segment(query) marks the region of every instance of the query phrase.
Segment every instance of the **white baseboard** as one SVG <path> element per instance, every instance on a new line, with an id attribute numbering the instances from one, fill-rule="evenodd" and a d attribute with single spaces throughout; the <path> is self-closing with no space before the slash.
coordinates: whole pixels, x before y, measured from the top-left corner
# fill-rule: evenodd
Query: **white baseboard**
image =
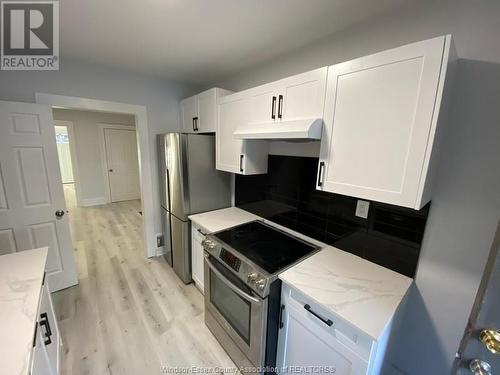
<path id="1" fill-rule="evenodd" d="M 90 198 L 82 199 L 81 202 L 81 206 L 86 207 L 100 205 L 106 204 L 107 202 L 106 198 L 104 197 L 100 197 L 98 198 Z"/>

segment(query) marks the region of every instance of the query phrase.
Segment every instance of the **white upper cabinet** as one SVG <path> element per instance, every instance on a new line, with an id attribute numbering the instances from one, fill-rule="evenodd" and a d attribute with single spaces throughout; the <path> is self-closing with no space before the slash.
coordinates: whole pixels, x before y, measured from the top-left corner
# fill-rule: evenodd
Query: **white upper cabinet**
<path id="1" fill-rule="evenodd" d="M 322 118 L 326 88 L 327 67 L 325 67 L 290 77 L 223 97 L 219 102 L 219 115 L 216 134 L 217 142 L 217 169 L 240 174 L 258 174 L 267 173 L 267 161 L 268 145 L 265 139 L 271 132 L 259 134 L 259 127 L 270 124 L 277 129 L 287 121 Z M 256 129 L 255 139 L 242 139 L 234 136 L 235 130 L 244 129 Z"/>
<path id="2" fill-rule="evenodd" d="M 220 98 L 231 93 L 231 91 L 218 88 L 212 88 L 194 96 L 185 99 L 180 102 L 182 132 L 187 133 L 210 133 L 216 131 L 217 111 L 217 105 L 219 98 Z"/>
<path id="3" fill-rule="evenodd" d="M 281 81 L 278 97 L 277 117 L 279 121 L 288 121 L 319 118 L 323 118 L 324 105 L 327 79 L 327 66 L 319 69 L 314 70 L 287 78 Z"/>
<path id="4" fill-rule="evenodd" d="M 441 103 L 448 67 L 455 59 L 451 36 L 444 36 L 393 49 L 329 67 L 324 119 L 325 125 L 322 136 L 317 189 L 417 209 L 429 203 L 438 145 L 436 134 Z M 448 91 L 449 83 L 447 78 L 445 87 Z"/>
<path id="5" fill-rule="evenodd" d="M 286 78 L 248 90 L 247 91 L 251 99 L 249 103 L 252 109 L 247 124 L 251 126 L 260 124 L 277 123 L 288 121 L 319 118 L 323 118 L 323 113 L 326 87 L 327 67 L 325 67 Z"/>
<path id="6" fill-rule="evenodd" d="M 267 173 L 267 166 L 268 146 L 266 142 L 262 141 L 250 141 L 235 139 L 233 133 L 237 127 L 246 122 L 251 112 L 252 107 L 250 106 L 251 98 L 247 93 L 237 93 L 221 99 L 219 104 L 216 137 L 216 169 L 241 174 L 258 174 Z"/>

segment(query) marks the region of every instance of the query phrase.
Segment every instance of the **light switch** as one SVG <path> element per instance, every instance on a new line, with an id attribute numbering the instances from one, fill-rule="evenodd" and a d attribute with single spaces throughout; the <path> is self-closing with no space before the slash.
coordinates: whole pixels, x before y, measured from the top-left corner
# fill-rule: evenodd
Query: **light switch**
<path id="1" fill-rule="evenodd" d="M 357 200 L 357 203 L 355 215 L 362 218 L 367 219 L 368 215 L 370 202 L 362 200 Z"/>

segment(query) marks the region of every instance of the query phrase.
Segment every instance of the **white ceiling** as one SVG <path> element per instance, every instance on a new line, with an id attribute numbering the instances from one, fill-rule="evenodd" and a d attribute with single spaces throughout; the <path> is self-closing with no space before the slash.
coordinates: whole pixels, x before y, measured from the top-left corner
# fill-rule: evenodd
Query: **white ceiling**
<path id="1" fill-rule="evenodd" d="M 207 83 L 238 72 L 264 61 L 377 15 L 411 0 L 64 0 L 60 2 L 61 11 L 60 22 L 61 53 L 62 59 L 69 58 L 106 65 L 175 80 L 193 83 Z"/>

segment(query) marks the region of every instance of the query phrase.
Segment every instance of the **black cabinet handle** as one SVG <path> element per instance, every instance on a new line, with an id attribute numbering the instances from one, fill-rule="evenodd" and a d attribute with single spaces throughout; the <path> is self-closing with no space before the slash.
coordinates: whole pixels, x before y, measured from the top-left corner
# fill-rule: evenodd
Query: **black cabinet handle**
<path id="1" fill-rule="evenodd" d="M 282 329 L 284 327 L 283 316 L 285 308 L 285 305 L 281 305 L 279 317 L 279 328 Z"/>
<path id="2" fill-rule="evenodd" d="M 320 162 L 318 172 L 318 177 L 317 186 L 321 187 L 322 185 L 322 174 L 325 164 L 324 162 Z"/>
<path id="3" fill-rule="evenodd" d="M 52 334 L 49 321 L 48 318 L 47 313 L 42 313 L 40 316 L 40 320 L 39 322 L 40 326 L 46 327 L 45 328 L 46 332 L 45 333 L 46 340 L 44 342 L 45 345 L 48 345 L 52 343 L 51 338 Z"/>
<path id="4" fill-rule="evenodd" d="M 240 172 L 244 173 L 242 172 L 244 171 L 243 168 L 243 161 L 244 155 L 242 155 L 244 154 L 240 155 L 240 167 L 239 165 L 240 169 Z"/>
<path id="5" fill-rule="evenodd" d="M 278 104 L 278 118 L 281 119 L 282 117 L 283 101 L 283 95 L 279 95 Z"/>
<path id="6" fill-rule="evenodd" d="M 276 118 L 275 112 L 276 106 L 276 96 L 273 96 L 272 99 L 272 113 L 271 118 L 274 119 Z"/>
<path id="7" fill-rule="evenodd" d="M 329 320 L 331 319 L 326 319 L 321 316 L 312 310 L 310 305 L 309 304 L 305 304 L 304 307 L 307 311 L 317 318 L 330 327 L 333 325 L 333 321 Z"/>
<path id="8" fill-rule="evenodd" d="M 193 131 L 197 131 L 199 130 L 198 125 L 198 117 L 194 117 L 193 120 Z"/>

